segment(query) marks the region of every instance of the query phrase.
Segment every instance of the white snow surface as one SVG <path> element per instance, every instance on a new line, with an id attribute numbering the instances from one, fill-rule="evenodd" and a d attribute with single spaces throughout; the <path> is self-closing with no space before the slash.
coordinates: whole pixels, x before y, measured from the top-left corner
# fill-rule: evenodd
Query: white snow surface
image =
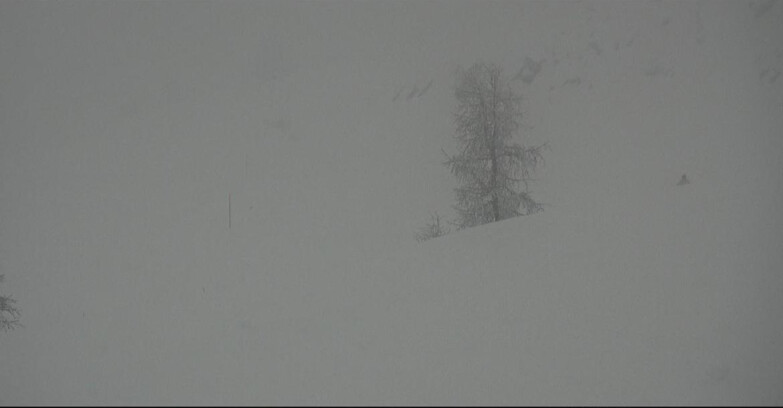
<path id="1" fill-rule="evenodd" d="M 24 327 L 0 334 L 0 405 L 151 404 L 204 405 L 332 405 L 336 404 L 561 405 L 782 405 L 783 400 L 783 145 L 783 81 L 773 74 L 783 69 L 783 5 L 779 2 L 321 2 L 0 2 L 0 273 L 6 274 L 0 293 L 17 298 Z M 448 218 L 455 181 L 442 165 L 441 148 L 452 152 L 453 69 L 479 60 L 500 63 L 512 77 L 530 60 L 540 69 L 517 84 L 525 97 L 524 143 L 548 143 L 545 162 L 532 185 L 533 196 L 549 204 L 542 213 L 485 225 L 417 244 L 413 234 L 435 209 Z M 691 184 L 676 186 L 684 172 Z"/>

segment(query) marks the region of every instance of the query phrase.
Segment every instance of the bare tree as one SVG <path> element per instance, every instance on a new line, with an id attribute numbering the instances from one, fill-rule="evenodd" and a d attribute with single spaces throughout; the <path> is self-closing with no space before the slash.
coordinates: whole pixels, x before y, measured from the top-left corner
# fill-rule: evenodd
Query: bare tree
<path id="1" fill-rule="evenodd" d="M 516 94 L 498 66 L 477 63 L 466 70 L 458 70 L 455 94 L 458 104 L 454 117 L 456 136 L 461 148 L 460 153 L 454 156 L 448 156 L 445 163 L 461 184 L 455 191 L 457 203 L 454 207 L 458 216 L 455 224 L 460 229 L 497 221 L 521 215 L 528 215 L 542 210 L 542 204 L 533 200 L 528 191 L 528 183 L 531 173 L 542 160 L 541 152 L 545 145 L 525 147 L 511 141 L 519 128 L 521 119 L 521 97 Z"/>
<path id="2" fill-rule="evenodd" d="M 20 312 L 14 305 L 15 301 L 12 297 L 0 296 L 0 329 L 4 331 L 10 330 L 20 326 L 19 320 Z M 4 275 L 0 275 L 0 282 L 4 280 Z"/>
<path id="3" fill-rule="evenodd" d="M 435 212 L 434 214 L 430 216 L 430 221 L 418 230 L 416 234 L 416 240 L 420 242 L 424 241 L 444 235 L 448 233 L 448 229 L 443 227 L 441 223 L 439 215 Z"/>

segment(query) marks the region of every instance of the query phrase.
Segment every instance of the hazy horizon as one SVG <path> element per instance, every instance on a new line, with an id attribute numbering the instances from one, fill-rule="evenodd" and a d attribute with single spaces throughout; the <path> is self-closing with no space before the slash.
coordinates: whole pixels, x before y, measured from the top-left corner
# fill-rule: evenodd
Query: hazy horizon
<path id="1" fill-rule="evenodd" d="M 464 324 L 446 310 L 451 294 L 469 294 L 490 303 L 500 297 L 527 319 L 526 299 L 513 300 L 496 282 L 522 288 L 531 278 L 541 297 L 564 300 L 580 287 L 644 294 L 640 281 L 659 299 L 686 287 L 707 303 L 680 303 L 691 324 L 706 319 L 693 339 L 711 333 L 728 336 L 707 350 L 752 350 L 725 364 L 737 400 L 783 403 L 770 374 L 782 375 L 780 340 L 781 285 L 783 140 L 783 3 L 778 1 L 170 1 L 5 1 L 0 3 L 0 275 L 0 293 L 17 299 L 23 327 L 0 335 L 0 404 L 169 404 L 414 402 L 401 395 L 431 380 L 436 391 L 425 401 L 456 403 L 449 397 L 485 384 L 475 401 L 620 403 L 674 401 L 652 397 L 665 380 L 650 385 L 639 399 L 593 383 L 606 394 L 590 394 L 588 365 L 569 378 L 567 362 L 545 360 L 516 377 L 500 356 L 516 352 L 510 339 L 497 337 L 498 354 L 445 339 L 459 331 L 497 333 L 501 323 L 478 312 Z M 454 152 L 455 71 L 479 61 L 500 65 L 523 98 L 523 126 L 514 141 L 528 145 L 547 143 L 544 166 L 533 175 L 532 195 L 549 206 L 541 213 L 417 243 L 413 234 L 435 213 L 452 220 L 456 181 L 443 164 L 443 151 Z M 545 384 L 548 377 L 576 386 L 558 400 L 545 388 L 527 400 L 516 394 L 510 378 Z M 417 282 L 441 282 L 450 267 L 462 281 L 432 292 L 433 301 L 410 295 L 420 315 L 400 305 Z M 678 323 L 624 299 L 618 308 L 639 313 L 636 321 L 675 331 Z M 707 375 L 695 366 L 657 365 L 649 372 L 678 379 Z M 607 357 L 613 370 L 606 382 L 633 381 L 636 365 Z M 434 348 L 423 352 L 414 340 L 386 344 L 380 339 L 392 326 Z M 546 314 L 558 301 L 530 309 L 545 314 L 533 324 L 543 330 L 546 321 L 566 325 L 559 314 Z M 438 334 L 421 334 L 429 316 L 444 316 L 447 322 Z M 711 402 L 705 387 L 691 396 L 679 389 L 683 403 Z M 494 233 L 530 245 L 497 249 L 483 242 L 501 242 Z M 489 361 L 507 371 L 471 371 L 468 363 Z M 659 354 L 674 359 L 674 335 L 668 333 Z M 365 343 L 339 342 L 342 333 L 369 334 Z M 616 282 L 619 261 L 629 263 L 629 281 Z M 425 356 L 463 356 L 440 367 Z M 533 264 L 556 275 L 553 281 L 534 277 Z M 575 344 L 536 339 L 532 341 L 574 351 Z M 368 352 L 395 347 L 396 359 Z M 396 265 L 410 281 L 389 278 Z M 307 339 L 323 339 L 323 356 Z M 246 333 L 274 331 L 265 341 Z M 416 314 L 409 322 L 395 312 Z M 351 394 L 351 380 L 364 385 Z M 676 186 L 684 173 L 691 184 Z M 749 337 L 732 337 L 744 327 Z"/>

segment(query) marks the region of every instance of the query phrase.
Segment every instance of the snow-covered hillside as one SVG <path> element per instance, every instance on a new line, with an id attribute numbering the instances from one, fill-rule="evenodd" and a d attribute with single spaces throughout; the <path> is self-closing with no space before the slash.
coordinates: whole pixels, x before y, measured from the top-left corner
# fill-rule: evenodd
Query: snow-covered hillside
<path id="1" fill-rule="evenodd" d="M 142 281 L 117 292 L 88 310 L 89 318 L 68 320 L 74 338 L 71 351 L 79 353 L 78 379 L 63 375 L 44 389 L 59 383 L 68 402 L 113 403 L 249 404 L 778 404 L 783 397 L 778 383 L 783 373 L 783 329 L 780 323 L 780 290 L 783 285 L 780 223 L 767 222 L 770 209 L 741 196 L 717 198 L 707 182 L 697 181 L 685 186 L 665 185 L 641 211 L 628 204 L 586 209 L 551 210 L 542 214 L 479 227 L 426 242 L 414 250 L 390 251 L 381 257 L 366 261 L 309 256 L 298 262 L 249 257 L 217 260 L 195 254 L 193 268 L 226 268 L 203 282 L 189 280 L 186 271 L 167 272 L 168 280 Z M 145 303 L 133 302 L 134 291 L 153 301 Z M 52 360 L 38 363 L 52 368 Z"/>
<path id="2" fill-rule="evenodd" d="M 0 274 L 6 275 L 1 290 L 17 299 L 24 328 L 0 334 L 0 404 L 716 404 L 781 404 L 783 371 L 783 184 L 783 93 L 782 4 L 778 2 L 323 2 L 309 3 L 8 2 L 0 4 Z M 480 60 L 501 64 L 525 97 L 524 142 L 551 146 L 532 186 L 533 196 L 550 205 L 542 213 L 461 231 L 418 244 L 412 235 L 432 210 L 446 217 L 455 183 L 443 166 L 441 148 L 452 151 L 453 69 Z M 683 173 L 691 183 L 677 186 Z"/>
<path id="3" fill-rule="evenodd" d="M 358 284 L 349 299 L 357 298 L 346 323 L 351 353 L 365 363 L 342 382 L 340 397 L 350 401 L 356 389 L 366 389 L 365 402 L 379 397 L 383 402 L 449 404 L 777 404 L 783 397 L 778 384 L 783 375 L 783 327 L 780 323 L 780 294 L 783 287 L 780 222 L 771 223 L 760 207 L 742 214 L 736 211 L 748 201 L 739 197 L 716 200 L 707 186 L 677 187 L 673 185 L 661 188 L 653 202 L 647 202 L 643 211 L 622 205 L 606 211 L 581 210 L 549 212 L 540 216 L 502 222 L 431 241 L 415 252 L 405 252 L 383 260 L 350 280 Z M 340 311 L 330 315 L 340 321 Z"/>
<path id="4" fill-rule="evenodd" d="M 255 299 L 240 314 L 240 339 L 230 341 L 234 358 L 256 367 L 273 364 L 275 375 L 249 388 L 256 399 L 317 404 L 341 403 L 414 404 L 778 404 L 783 398 L 778 382 L 783 374 L 783 326 L 779 324 L 783 255 L 780 223 L 769 219 L 771 201 L 759 200 L 750 203 L 741 194 L 721 198 L 714 187 L 704 180 L 684 186 L 667 185 L 643 203 L 606 204 L 606 208 L 567 208 L 480 227 L 429 241 L 415 250 L 402 250 L 366 263 L 342 262 L 342 269 L 328 264 L 302 272 L 298 285 L 281 287 L 267 277 L 254 276 L 231 298 Z M 286 319 L 274 320 L 254 311 L 275 310 L 288 301 L 295 298 L 296 311 L 286 309 Z"/>

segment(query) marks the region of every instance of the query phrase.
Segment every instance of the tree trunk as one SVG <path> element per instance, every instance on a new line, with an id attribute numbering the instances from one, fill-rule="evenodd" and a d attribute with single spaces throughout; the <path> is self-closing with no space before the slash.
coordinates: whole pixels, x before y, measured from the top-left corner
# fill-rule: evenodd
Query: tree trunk
<path id="1" fill-rule="evenodd" d="M 497 180 L 497 174 L 498 170 L 497 165 L 497 159 L 496 154 L 494 148 L 491 155 L 492 165 L 492 177 L 491 181 L 492 195 L 492 201 L 493 213 L 494 221 L 500 221 L 499 201 L 497 193 L 497 188 L 496 184 Z"/>
<path id="2" fill-rule="evenodd" d="M 496 139 L 497 137 L 497 114 L 498 72 L 491 72 L 490 84 L 492 95 L 492 124 L 490 138 L 490 148 L 491 174 L 490 187 L 492 191 L 492 203 L 493 217 L 495 222 L 500 221 L 499 199 L 497 193 L 498 189 L 497 185 L 498 171 L 498 157 L 497 152 L 498 144 Z"/>

